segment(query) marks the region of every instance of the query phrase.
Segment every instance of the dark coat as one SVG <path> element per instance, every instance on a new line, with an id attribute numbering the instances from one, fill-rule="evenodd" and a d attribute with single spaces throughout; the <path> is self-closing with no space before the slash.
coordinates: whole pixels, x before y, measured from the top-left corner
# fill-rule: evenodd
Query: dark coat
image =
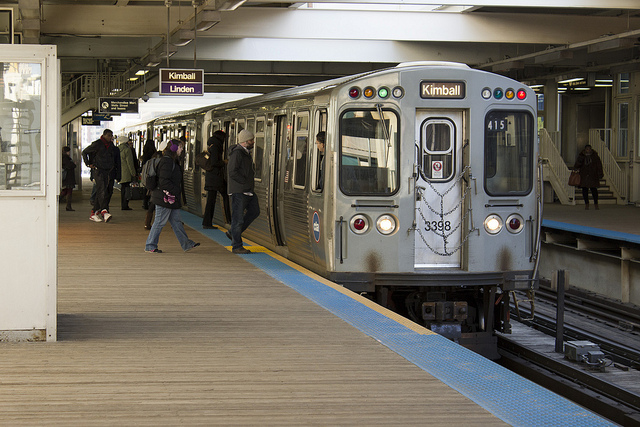
<path id="1" fill-rule="evenodd" d="M 142 164 L 146 163 L 149 159 L 151 159 L 156 152 L 155 142 L 152 140 L 147 140 L 143 148 L 142 160 Z"/>
<path id="2" fill-rule="evenodd" d="M 160 160 L 157 166 L 156 172 L 158 179 L 158 186 L 151 194 L 151 202 L 158 206 L 173 209 L 179 209 L 182 205 L 181 191 L 182 187 L 182 171 L 176 160 L 168 156 L 163 156 Z M 176 198 L 173 204 L 165 200 L 165 190 Z"/>
<path id="3" fill-rule="evenodd" d="M 73 188 L 76 186 L 76 182 L 75 171 L 76 165 L 69 155 L 63 153 L 62 158 L 62 170 L 66 172 L 64 179 L 62 181 L 62 188 Z"/>
<path id="4" fill-rule="evenodd" d="M 228 173 L 228 194 L 254 192 L 254 173 L 253 160 L 251 154 L 241 144 L 236 144 L 230 148 L 229 154 Z"/>
<path id="5" fill-rule="evenodd" d="M 590 188 L 597 188 L 600 184 L 600 179 L 604 177 L 602 164 L 601 160 L 596 151 L 592 150 L 590 155 L 585 154 L 584 150 L 579 154 L 573 169 L 579 170 L 580 174 L 580 183 L 579 187 Z"/>
<path id="6" fill-rule="evenodd" d="M 82 151 L 82 155 L 84 162 L 87 166 L 93 165 L 97 168 L 102 170 L 111 171 L 116 168 L 116 163 L 115 158 L 120 158 L 120 153 L 113 143 L 100 138 L 92 143 Z"/>
<path id="7" fill-rule="evenodd" d="M 207 143 L 210 157 L 207 162 L 207 163 L 211 165 L 212 170 L 207 170 L 205 174 L 205 191 L 218 191 L 226 193 L 227 189 L 226 171 L 225 168 L 226 163 L 223 159 L 224 141 L 218 138 L 215 136 L 210 137 Z"/>

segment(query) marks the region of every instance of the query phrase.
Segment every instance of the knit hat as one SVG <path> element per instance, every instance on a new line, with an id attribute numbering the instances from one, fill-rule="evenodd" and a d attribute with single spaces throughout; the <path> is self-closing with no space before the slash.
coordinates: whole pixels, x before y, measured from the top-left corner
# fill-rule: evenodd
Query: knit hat
<path id="1" fill-rule="evenodd" d="M 238 138 L 238 143 L 243 143 L 248 141 L 254 139 L 254 137 L 253 133 L 245 129 L 244 129 L 239 133 Z"/>
<path id="2" fill-rule="evenodd" d="M 119 136 L 118 141 L 122 144 L 127 143 L 131 140 L 130 139 L 127 135 L 124 135 L 120 137 Z"/>

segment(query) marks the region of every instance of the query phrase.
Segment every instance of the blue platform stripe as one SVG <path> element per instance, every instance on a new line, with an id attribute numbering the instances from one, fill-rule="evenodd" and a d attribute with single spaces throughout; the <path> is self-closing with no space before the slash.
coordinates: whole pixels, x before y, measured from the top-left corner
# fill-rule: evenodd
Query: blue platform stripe
<path id="1" fill-rule="evenodd" d="M 640 244 L 640 235 L 621 232 L 573 224 L 550 220 L 542 220 L 542 227 L 550 228 L 593 236 L 603 238 Z"/>
<path id="2" fill-rule="evenodd" d="M 242 256 L 249 262 L 378 341 L 403 357 L 487 410 L 502 420 L 514 426 L 614 426 L 614 424 L 554 393 L 436 334 L 420 334 L 389 317 L 359 302 L 355 293 L 353 298 L 297 270 L 266 253 L 261 252 Z M 226 246 L 229 241 L 221 230 L 202 230 L 202 234 Z M 199 218 L 185 212 L 183 219 L 187 225 L 199 230 Z"/>

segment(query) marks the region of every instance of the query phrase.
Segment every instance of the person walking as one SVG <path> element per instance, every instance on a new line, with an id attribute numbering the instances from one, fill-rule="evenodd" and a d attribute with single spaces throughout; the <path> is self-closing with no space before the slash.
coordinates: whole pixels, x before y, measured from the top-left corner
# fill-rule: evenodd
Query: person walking
<path id="1" fill-rule="evenodd" d="M 71 205 L 72 201 L 72 191 L 76 184 L 75 170 L 76 166 L 70 155 L 71 147 L 66 146 L 63 147 L 62 162 L 62 186 L 63 188 L 60 195 L 61 198 L 66 196 L 66 211 L 74 211 Z"/>
<path id="2" fill-rule="evenodd" d="M 228 191 L 231 197 L 232 215 L 230 232 L 226 232 L 227 237 L 232 240 L 232 253 L 247 254 L 252 252 L 244 248 L 241 235 L 260 214 L 258 199 L 254 191 L 254 166 L 251 153 L 255 144 L 253 132 L 243 129 L 238 135 L 238 143 L 230 149 L 228 167 Z"/>
<path id="3" fill-rule="evenodd" d="M 142 167 L 144 167 L 144 164 L 149 160 L 156 154 L 157 150 L 156 151 L 155 143 L 153 139 L 148 139 L 145 143 L 143 148 L 142 161 Z M 145 191 L 145 196 L 144 194 L 142 208 L 146 210 L 149 209 L 150 192 Z"/>
<path id="4" fill-rule="evenodd" d="M 109 190 L 109 180 L 114 171 L 117 175 L 115 157 L 120 155 L 113 143 L 113 132 L 109 129 L 105 129 L 102 135 L 98 140 L 94 141 L 82 151 L 83 162 L 92 170 L 96 187 L 96 194 L 90 219 L 96 222 L 108 222 L 112 216 L 108 211 L 108 206 L 110 197 Z"/>
<path id="5" fill-rule="evenodd" d="M 227 191 L 227 183 L 225 169 L 227 161 L 222 158 L 226 136 L 222 129 L 214 132 L 207 142 L 209 157 L 207 164 L 211 168 L 205 172 L 205 186 L 204 188 L 207 192 L 207 199 L 202 224 L 203 229 L 216 229 L 212 222 L 216 203 L 217 195 L 219 192 L 222 198 L 225 221 L 227 223 L 231 223 L 231 215 L 229 199 Z"/>
<path id="6" fill-rule="evenodd" d="M 121 170 L 120 184 L 121 186 L 121 210 L 133 210 L 129 205 L 129 201 L 127 192 L 130 187 L 133 180 L 138 178 L 138 172 L 135 166 L 132 149 L 133 145 L 133 141 L 126 135 L 119 139 L 122 139 L 118 147 L 120 152 Z"/>
<path id="7" fill-rule="evenodd" d="M 596 151 L 592 149 L 591 145 L 586 145 L 585 147 L 579 155 L 574 166 L 574 169 L 579 171 L 580 175 L 580 182 L 579 186 L 582 190 L 583 199 L 585 204 L 585 210 L 589 210 L 589 200 L 588 195 L 590 189 L 591 191 L 594 202 L 595 209 L 599 210 L 598 201 L 598 188 L 600 184 L 600 180 L 604 176 L 602 164 L 601 160 Z"/>
<path id="8" fill-rule="evenodd" d="M 159 236 L 165 224 L 169 222 L 182 248 L 186 252 L 200 245 L 187 237 L 181 218 L 181 206 L 182 170 L 178 164 L 178 160 L 184 149 L 184 144 L 181 140 L 171 139 L 163 151 L 163 157 L 159 160 L 156 171 L 158 179 L 158 187 L 152 191 L 151 201 L 155 206 L 155 219 L 146 241 L 145 252 L 154 253 L 163 253 L 158 247 Z"/>

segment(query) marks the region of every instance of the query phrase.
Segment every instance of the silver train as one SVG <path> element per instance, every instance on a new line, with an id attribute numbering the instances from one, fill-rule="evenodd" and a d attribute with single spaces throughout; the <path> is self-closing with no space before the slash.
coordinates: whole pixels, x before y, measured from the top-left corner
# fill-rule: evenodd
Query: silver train
<path id="1" fill-rule="evenodd" d="M 453 63 L 422 62 L 336 79 L 160 118 L 126 131 L 139 145 L 151 136 L 161 148 L 170 138 L 187 137 L 184 177 L 188 211 L 202 216 L 205 204 L 204 172 L 195 165 L 195 154 L 203 150 L 209 136 L 220 128 L 229 135 L 229 144 L 234 144 L 239 131 L 246 128 L 255 133 L 255 180 L 262 213 L 243 236 L 321 275 L 365 295 L 450 338 L 489 357 L 496 356 L 494 330 L 509 332 L 509 291 L 535 288 L 541 214 L 535 93 L 531 89 L 514 80 Z M 315 147 L 316 134 L 326 133 L 326 149 L 324 155 Z M 217 201 L 214 222 L 224 225 L 221 200 Z"/>

